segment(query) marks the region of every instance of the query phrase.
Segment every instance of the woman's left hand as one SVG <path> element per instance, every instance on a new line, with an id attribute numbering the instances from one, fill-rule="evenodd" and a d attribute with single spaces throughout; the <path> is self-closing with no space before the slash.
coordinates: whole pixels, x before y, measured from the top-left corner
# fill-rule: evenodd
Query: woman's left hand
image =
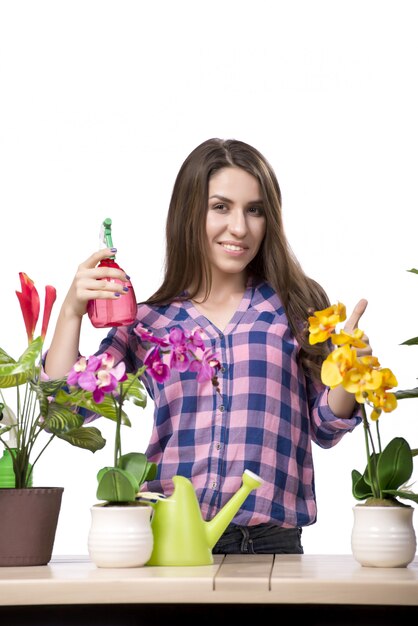
<path id="1" fill-rule="evenodd" d="M 358 329 L 358 324 L 368 305 L 368 301 L 362 298 L 356 305 L 353 310 L 344 327 L 344 331 L 348 333 L 352 334 L 357 327 Z M 356 348 L 358 358 L 359 357 L 366 356 L 370 356 L 372 353 L 372 349 L 370 345 L 368 336 L 364 332 L 360 340 L 367 345 L 363 348 Z"/>

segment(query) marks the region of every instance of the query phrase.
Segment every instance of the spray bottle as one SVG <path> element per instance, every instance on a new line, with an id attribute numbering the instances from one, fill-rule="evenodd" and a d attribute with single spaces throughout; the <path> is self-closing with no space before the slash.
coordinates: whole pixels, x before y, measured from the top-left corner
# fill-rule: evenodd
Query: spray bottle
<path id="1" fill-rule="evenodd" d="M 117 283 L 122 284 L 129 290 L 117 299 L 105 299 L 89 300 L 87 307 L 87 313 L 93 325 L 97 328 L 126 326 L 134 322 L 136 317 L 137 307 L 136 298 L 133 287 L 129 279 L 123 282 L 117 279 L 111 279 Z M 111 218 L 107 218 L 102 222 L 101 235 L 101 243 L 110 248 L 113 248 L 111 228 L 112 222 Z M 122 269 L 115 261 L 115 255 L 104 259 L 99 263 L 99 267 L 104 267 Z"/>
<path id="2" fill-rule="evenodd" d="M 8 443 L 9 448 L 4 450 L 3 455 L 0 459 L 0 488 L 15 488 L 15 476 L 13 466 L 13 462 L 12 453 L 17 449 L 16 434 L 14 426 L 17 425 L 16 417 L 11 409 L 0 402 L 0 426 L 12 426 L 8 432 L 9 436 Z M 29 463 L 28 472 L 30 472 L 30 477 L 28 487 L 32 487 L 32 467 Z"/>

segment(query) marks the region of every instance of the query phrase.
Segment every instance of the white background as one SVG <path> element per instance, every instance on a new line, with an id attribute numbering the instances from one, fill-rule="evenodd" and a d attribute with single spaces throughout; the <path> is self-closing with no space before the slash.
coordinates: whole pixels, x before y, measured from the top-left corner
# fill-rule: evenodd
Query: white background
<path id="1" fill-rule="evenodd" d="M 146 299 L 160 283 L 164 256 L 164 224 L 173 183 L 182 161 L 194 147 L 209 137 L 237 138 L 257 146 L 274 166 L 282 189 L 284 220 L 289 240 L 305 271 L 324 285 L 332 301 L 344 301 L 349 312 L 362 296 L 370 301 L 360 325 L 368 334 L 376 356 L 398 376 L 399 388 L 416 387 L 418 347 L 399 346 L 402 341 L 418 335 L 417 303 L 418 277 L 406 271 L 418 266 L 417 235 L 418 71 L 417 4 L 413 0 L 285 1 L 212 0 L 207 2 L 185 0 L 150 2 L 116 0 L 26 1 L 0 1 L 0 131 L 1 347 L 17 358 L 26 347 L 26 334 L 14 290 L 19 289 L 18 271 L 24 271 L 34 280 L 42 298 L 45 284 L 56 285 L 58 295 L 46 344 L 50 341 L 58 311 L 78 264 L 97 249 L 100 222 L 111 216 L 119 263 L 131 275 L 138 300 Z M 55 441 L 35 469 L 35 484 L 65 487 L 54 554 L 86 554 L 91 504 L 95 503 L 96 471 L 113 460 L 113 425 L 103 419 L 99 425 L 111 444 L 94 455 Z M 352 520 L 351 469 L 364 469 L 365 457 L 362 428 L 357 429 L 331 450 L 314 449 L 319 521 L 303 531 L 305 553 L 349 553 Z M 383 442 L 397 435 L 405 436 L 413 448 L 418 446 L 418 401 L 405 399 L 393 414 L 381 417 Z M 123 433 L 124 451 L 144 450 L 150 430 L 152 402 L 145 410 L 130 413 L 134 426 Z M 88 355 L 96 349 L 103 333 L 84 322 L 81 350 Z"/>

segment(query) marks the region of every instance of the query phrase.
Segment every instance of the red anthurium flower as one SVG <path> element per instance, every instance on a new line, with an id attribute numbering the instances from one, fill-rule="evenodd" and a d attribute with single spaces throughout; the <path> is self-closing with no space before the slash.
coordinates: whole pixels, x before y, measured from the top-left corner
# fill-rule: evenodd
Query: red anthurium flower
<path id="1" fill-rule="evenodd" d="M 53 305 L 56 299 L 56 289 L 52 286 L 47 285 L 45 289 L 45 297 L 43 317 L 42 323 L 41 336 L 44 341 L 46 335 L 49 323 L 51 313 Z"/>
<path id="2" fill-rule="evenodd" d="M 40 309 L 40 302 L 38 293 L 34 285 L 34 282 L 25 273 L 21 272 L 19 274 L 22 292 L 16 291 L 17 298 L 18 297 L 24 320 L 29 343 L 33 340 L 34 331 L 38 320 Z"/>

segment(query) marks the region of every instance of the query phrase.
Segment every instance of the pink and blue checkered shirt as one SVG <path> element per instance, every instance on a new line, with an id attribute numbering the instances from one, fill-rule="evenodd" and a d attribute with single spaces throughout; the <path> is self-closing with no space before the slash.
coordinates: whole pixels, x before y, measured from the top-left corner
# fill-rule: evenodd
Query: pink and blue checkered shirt
<path id="1" fill-rule="evenodd" d="M 211 519 L 239 488 L 243 471 L 249 469 L 262 477 L 263 485 L 249 495 L 234 518 L 233 523 L 244 525 L 275 523 L 283 527 L 307 526 L 317 520 L 311 441 L 324 448 L 332 447 L 361 421 L 358 412 L 349 419 L 339 419 L 331 411 L 327 404 L 328 389 L 306 377 L 298 361 L 299 346 L 291 332 L 281 303 L 277 295 L 267 283 L 249 284 L 239 307 L 225 330 L 221 332 L 195 308 L 191 301 L 177 302 L 164 306 L 138 305 L 137 320 L 132 326 L 112 329 L 100 345 L 99 352 L 107 351 L 114 355 L 117 361 L 124 360 L 128 371 L 135 371 L 142 365 L 149 346 L 142 343 L 133 330 L 137 322 L 153 331 L 155 336 L 164 336 L 170 328 L 178 326 L 191 332 L 200 326 L 205 332 L 205 347 L 216 351 L 222 366 L 219 375 L 221 396 L 210 383 L 197 383 L 195 373 L 173 371 L 167 383 L 159 384 L 145 372 L 143 381 L 155 405 L 153 431 L 145 454 L 158 465 L 157 479 L 149 482 L 145 489 L 169 495 L 173 490 L 171 476 L 182 475 L 190 478 L 196 491 L 204 519 Z"/>

